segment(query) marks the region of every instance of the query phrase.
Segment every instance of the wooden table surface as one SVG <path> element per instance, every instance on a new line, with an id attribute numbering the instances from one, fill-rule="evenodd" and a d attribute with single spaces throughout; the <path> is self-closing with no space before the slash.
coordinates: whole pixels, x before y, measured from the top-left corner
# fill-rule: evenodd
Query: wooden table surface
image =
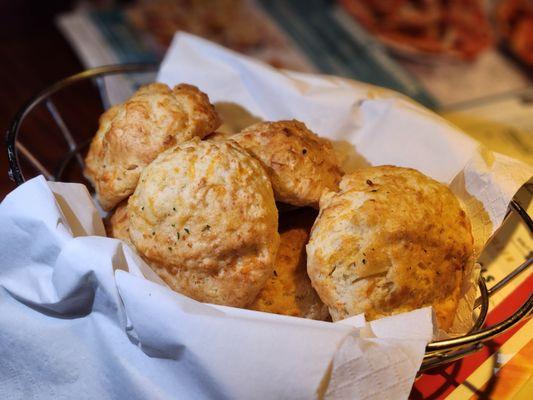
<path id="1" fill-rule="evenodd" d="M 29 98 L 52 83 L 62 78 L 82 70 L 83 68 L 78 58 L 55 25 L 54 19 L 57 14 L 70 10 L 74 1 L 55 0 L 51 2 L 18 0 L 19 1 L 0 0 L 0 127 L 3 135 L 17 111 Z M 15 187 L 14 183 L 10 180 L 7 173 L 8 169 L 6 146 L 2 142 L 0 160 L 0 200 Z M 40 145 L 43 152 L 48 152 L 46 142 L 41 138 Z M 35 132 L 39 128 L 35 125 L 24 127 L 29 131 Z"/>

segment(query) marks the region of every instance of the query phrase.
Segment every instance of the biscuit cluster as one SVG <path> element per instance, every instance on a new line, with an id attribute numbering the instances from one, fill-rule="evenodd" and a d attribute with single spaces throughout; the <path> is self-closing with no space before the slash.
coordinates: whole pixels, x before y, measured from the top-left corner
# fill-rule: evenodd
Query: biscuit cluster
<path id="1" fill-rule="evenodd" d="M 216 133 L 222 121 L 207 96 L 194 86 L 181 84 L 172 89 L 163 84 L 152 84 L 142 88 L 124 103 L 115 106 L 103 114 L 87 155 L 85 174 L 94 186 L 98 200 L 104 209 L 113 211 L 107 221 L 108 235 L 127 242 L 172 289 L 199 301 L 307 318 L 337 320 L 361 313 L 372 319 L 429 305 L 434 306 L 440 327 L 449 328 L 455 315 L 465 271 L 472 260 L 472 239 L 469 221 L 456 199 L 447 187 L 414 170 L 388 166 L 368 168 L 343 176 L 331 143 L 315 134 L 300 121 L 257 122 L 237 132 Z"/>

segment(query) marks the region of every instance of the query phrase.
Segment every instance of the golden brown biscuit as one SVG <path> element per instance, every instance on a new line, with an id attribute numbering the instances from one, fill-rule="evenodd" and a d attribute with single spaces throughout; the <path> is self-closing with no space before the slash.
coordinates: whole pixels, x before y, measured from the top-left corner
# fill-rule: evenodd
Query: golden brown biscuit
<path id="1" fill-rule="evenodd" d="M 248 308 L 254 310 L 313 319 L 324 320 L 329 317 L 328 307 L 322 302 L 313 288 L 307 274 L 305 246 L 308 240 L 310 229 L 316 215 L 316 211 L 308 209 L 303 209 L 280 215 L 280 245 L 276 259 L 274 270 L 272 275 L 254 301 Z M 288 221 L 282 228 L 283 220 Z M 306 221 L 297 221 L 303 217 Z"/>
<path id="2" fill-rule="evenodd" d="M 279 244 L 278 217 L 271 185 L 261 165 L 234 142 L 214 142 L 195 139 L 174 147 L 160 154 L 142 173 L 138 186 L 128 202 L 130 236 L 138 251 L 169 286 L 175 290 L 200 301 L 242 307 L 251 303 L 272 273 L 276 254 Z"/>
<path id="3" fill-rule="evenodd" d="M 307 249 L 308 259 L 307 263 L 309 276 L 321 299 L 328 305 L 334 321 L 363 312 L 369 320 L 433 304 L 440 328 L 448 330 L 454 318 L 465 269 L 473 259 L 473 240 L 469 221 L 453 193 L 444 185 L 412 169 L 388 166 L 363 169 L 342 178 L 339 193 L 326 192 L 320 201 L 320 212 L 313 228 Z"/>
<path id="4" fill-rule="evenodd" d="M 311 206 L 317 208 L 321 194 L 325 189 L 336 190 L 342 174 L 331 144 L 328 140 L 319 137 L 308 129 L 304 124 L 295 120 L 290 121 L 266 122 L 257 123 L 245 129 L 240 133 L 231 137 L 261 162 L 267 171 L 271 180 L 276 200 L 297 206 Z"/>
<path id="5" fill-rule="evenodd" d="M 105 210 L 109 210 L 133 193 L 142 169 L 147 165 L 162 151 L 174 145 L 196 137 L 202 138 L 220 126 L 220 121 L 207 96 L 194 86 L 183 84 L 178 85 L 171 90 L 166 84 L 155 83 L 140 88 L 127 102 L 112 107 L 101 116 L 98 130 L 92 141 L 86 160 L 86 167 L 84 173 L 94 186 L 100 203 Z"/>
<path id="6" fill-rule="evenodd" d="M 124 200 L 119 204 L 113 212 L 111 216 L 105 220 L 105 225 L 107 236 L 118 239 L 123 241 L 132 247 L 134 247 L 131 241 L 129 234 L 129 222 L 127 210 L 127 200 Z"/>

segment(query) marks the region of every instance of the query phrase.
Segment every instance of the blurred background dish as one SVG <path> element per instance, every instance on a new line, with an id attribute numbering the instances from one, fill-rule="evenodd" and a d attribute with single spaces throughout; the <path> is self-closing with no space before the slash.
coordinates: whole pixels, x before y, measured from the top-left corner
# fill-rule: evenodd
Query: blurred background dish
<path id="1" fill-rule="evenodd" d="M 473 60 L 492 44 L 492 34 L 488 17 L 484 9 L 482 0 L 454 0 L 450 1 L 432 0 L 339 0 L 344 8 L 364 27 L 383 43 L 395 50 L 405 54 L 444 55 L 465 60 Z"/>
<path id="2" fill-rule="evenodd" d="M 528 66 L 533 67 L 533 2 L 529 0 L 502 0 L 495 9 L 495 14 L 498 32 L 505 46 L 521 61 Z"/>

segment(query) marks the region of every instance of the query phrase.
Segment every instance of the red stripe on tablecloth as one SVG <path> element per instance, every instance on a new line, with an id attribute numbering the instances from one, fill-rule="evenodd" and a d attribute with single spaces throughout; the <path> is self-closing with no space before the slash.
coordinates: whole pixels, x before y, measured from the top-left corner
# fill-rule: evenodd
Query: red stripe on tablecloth
<path id="1" fill-rule="evenodd" d="M 529 340 L 510 360 L 501 367 L 495 375 L 495 380 L 490 379 L 481 389 L 481 392 L 486 393 L 493 399 L 509 399 L 514 398 L 519 395 L 520 391 L 525 389 L 530 390 L 526 386 L 533 375 L 533 340 Z M 481 396 L 477 393 L 471 396 L 469 400 L 477 399 Z"/>
<path id="2" fill-rule="evenodd" d="M 412 392 L 410 398 L 415 399 L 421 398 L 434 400 L 443 398 L 463 382 L 488 358 L 519 329 L 523 326 L 525 321 L 523 321 L 515 327 L 502 334 L 493 340 L 486 343 L 486 346 L 478 352 L 471 355 L 444 368 L 439 368 L 430 373 L 425 373 L 416 381 Z M 486 325 L 490 326 L 503 320 L 522 305 L 527 299 L 531 293 L 533 286 L 533 274 L 524 280 L 517 288 L 506 297 L 488 314 Z"/>

